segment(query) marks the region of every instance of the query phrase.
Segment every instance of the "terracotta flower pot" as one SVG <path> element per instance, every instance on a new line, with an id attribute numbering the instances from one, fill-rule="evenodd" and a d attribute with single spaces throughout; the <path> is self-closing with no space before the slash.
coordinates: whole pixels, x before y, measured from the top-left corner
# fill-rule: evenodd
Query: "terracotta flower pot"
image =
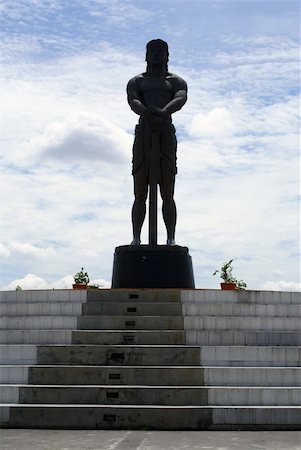
<path id="1" fill-rule="evenodd" d="M 87 285 L 85 284 L 73 284 L 73 289 L 79 289 L 83 290 L 87 289 Z"/>
<path id="2" fill-rule="evenodd" d="M 221 283 L 221 289 L 224 290 L 235 290 L 237 289 L 236 284 L 237 283 Z"/>

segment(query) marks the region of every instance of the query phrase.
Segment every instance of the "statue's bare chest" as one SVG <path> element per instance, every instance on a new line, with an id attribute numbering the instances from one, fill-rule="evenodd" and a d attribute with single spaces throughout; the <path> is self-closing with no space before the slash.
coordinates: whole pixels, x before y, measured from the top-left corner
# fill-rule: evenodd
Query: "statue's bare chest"
<path id="1" fill-rule="evenodd" d="M 169 101 L 173 98 L 173 87 L 172 83 L 168 78 L 164 77 L 146 77 L 141 80 L 140 85 L 140 93 L 142 97 L 144 104 L 148 105 L 152 104 L 159 107 L 163 107 Z"/>
<path id="2" fill-rule="evenodd" d="M 171 81 L 168 78 L 164 77 L 146 77 L 141 80 L 140 89 L 143 93 L 150 91 L 159 91 L 172 92 L 173 88 Z"/>

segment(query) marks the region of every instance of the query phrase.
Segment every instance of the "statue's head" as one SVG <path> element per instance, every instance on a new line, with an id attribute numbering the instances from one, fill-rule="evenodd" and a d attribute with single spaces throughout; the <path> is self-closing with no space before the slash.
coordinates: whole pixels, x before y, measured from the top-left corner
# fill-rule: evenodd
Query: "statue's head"
<path id="1" fill-rule="evenodd" d="M 168 45 L 166 42 L 160 39 L 156 39 L 148 42 L 146 48 L 146 60 L 148 65 L 163 65 L 167 67 L 167 63 L 169 58 Z"/>

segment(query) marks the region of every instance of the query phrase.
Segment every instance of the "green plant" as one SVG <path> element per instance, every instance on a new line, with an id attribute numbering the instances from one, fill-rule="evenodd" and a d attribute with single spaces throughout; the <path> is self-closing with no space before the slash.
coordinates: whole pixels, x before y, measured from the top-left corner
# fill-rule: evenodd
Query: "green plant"
<path id="1" fill-rule="evenodd" d="M 234 283 L 236 284 L 236 288 L 240 290 L 244 290 L 247 286 L 246 283 L 242 280 L 238 280 L 232 275 L 233 269 L 232 265 L 233 259 L 228 262 L 224 263 L 220 270 L 217 270 L 212 274 L 215 275 L 219 273 L 222 280 L 226 283 Z"/>
<path id="2" fill-rule="evenodd" d="M 81 271 L 80 271 L 73 276 L 75 284 L 82 284 L 86 285 L 88 284 L 90 280 L 87 272 L 84 272 L 84 268 L 82 268 Z"/>
<path id="3" fill-rule="evenodd" d="M 17 285 L 15 290 L 17 291 L 21 291 L 22 289 L 22 287 L 18 285 Z"/>
<path id="4" fill-rule="evenodd" d="M 99 289 L 101 285 L 97 284 L 92 284 L 88 286 L 90 289 Z"/>

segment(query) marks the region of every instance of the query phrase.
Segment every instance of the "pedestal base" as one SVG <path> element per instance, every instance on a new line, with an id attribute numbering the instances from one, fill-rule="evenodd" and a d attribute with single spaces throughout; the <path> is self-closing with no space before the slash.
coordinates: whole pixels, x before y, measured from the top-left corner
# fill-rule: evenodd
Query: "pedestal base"
<path id="1" fill-rule="evenodd" d="M 112 288 L 184 288 L 195 289 L 192 261 L 187 247 L 162 245 L 152 246 L 145 245 L 135 246 L 128 245 L 116 247 L 114 257 L 112 281 Z"/>

